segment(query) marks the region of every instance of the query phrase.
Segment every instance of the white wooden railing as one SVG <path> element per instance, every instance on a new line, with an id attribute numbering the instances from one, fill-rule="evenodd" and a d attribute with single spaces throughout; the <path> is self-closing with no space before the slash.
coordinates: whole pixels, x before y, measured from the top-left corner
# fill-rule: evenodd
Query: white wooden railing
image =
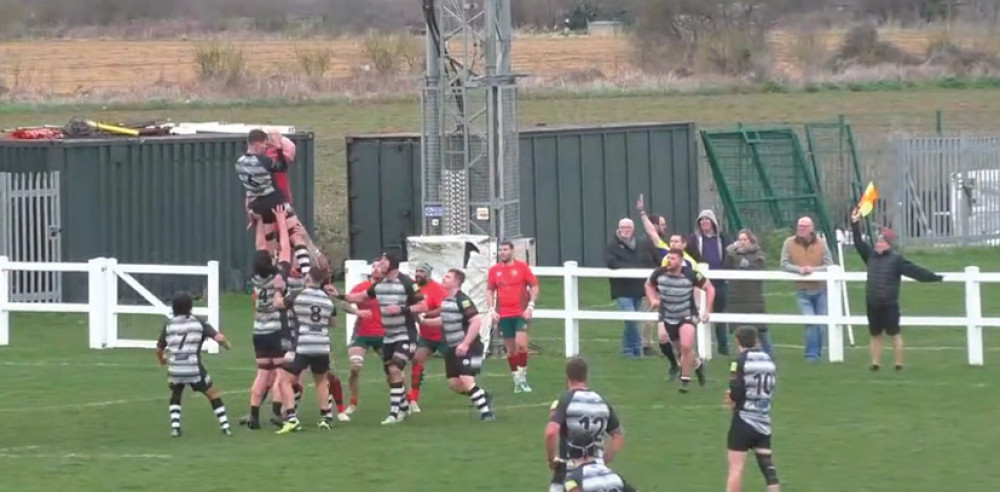
<path id="1" fill-rule="evenodd" d="M 155 348 L 157 332 L 153 334 L 154 339 L 123 339 L 118 336 L 119 314 L 140 314 L 170 316 L 171 309 L 137 281 L 131 274 L 189 275 L 206 277 L 206 289 L 207 307 L 194 307 L 193 314 L 207 317 L 208 322 L 220 331 L 220 298 L 219 265 L 217 261 L 211 261 L 204 265 L 187 266 L 163 265 L 119 264 L 115 258 L 94 258 L 85 263 L 23 262 L 11 262 L 7 256 L 0 256 L 0 346 L 10 345 L 10 312 L 63 313 L 88 313 L 89 347 L 93 349 L 116 348 Z M 40 272 L 75 272 L 88 274 L 88 301 L 84 303 L 10 302 L 11 271 Z M 118 285 L 119 278 L 143 297 L 150 305 L 119 304 Z M 213 340 L 205 340 L 204 349 L 210 353 L 218 353 L 218 344 Z"/>
<path id="2" fill-rule="evenodd" d="M 776 271 L 718 270 L 706 271 L 710 279 L 781 281 L 789 282 L 807 280 L 826 282 L 828 316 L 810 316 L 786 314 L 758 314 L 722 313 L 711 314 L 710 323 L 698 325 L 698 351 L 705 358 L 712 358 L 712 336 L 711 323 L 755 323 L 800 325 L 811 324 L 826 325 L 829 360 L 833 362 L 844 362 L 844 330 L 851 324 L 868 325 L 866 316 L 848 316 L 844 300 L 845 283 L 850 282 L 864 282 L 867 277 L 866 272 L 845 272 L 841 266 L 833 265 L 825 272 L 818 272 L 805 276 Z M 564 324 L 565 354 L 569 358 L 580 353 L 580 321 L 656 321 L 656 314 L 649 312 L 626 312 L 618 310 L 582 310 L 579 301 L 580 278 L 648 278 L 652 270 L 642 269 L 612 269 L 579 267 L 577 262 L 571 261 L 560 267 L 532 267 L 536 277 L 557 277 L 563 280 L 563 309 L 538 309 L 533 314 L 533 318 L 562 320 Z M 931 316 L 901 316 L 901 326 L 954 327 L 966 327 L 968 364 L 980 366 L 984 364 L 983 327 L 1000 327 L 1000 318 L 983 318 L 980 284 L 1000 282 L 1000 273 L 981 273 L 979 267 L 969 266 L 962 272 L 943 273 L 943 283 L 965 283 L 965 315 L 961 317 Z M 366 264 L 359 262 L 347 262 L 347 279 L 356 280 L 364 277 Z M 349 317 L 347 327 L 353 326 L 353 317 Z"/>

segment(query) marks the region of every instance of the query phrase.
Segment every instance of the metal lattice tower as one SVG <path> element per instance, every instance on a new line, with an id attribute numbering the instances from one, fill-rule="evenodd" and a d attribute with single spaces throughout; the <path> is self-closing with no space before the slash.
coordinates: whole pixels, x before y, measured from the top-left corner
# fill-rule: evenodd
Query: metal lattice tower
<path id="1" fill-rule="evenodd" d="M 516 79 L 511 70 L 511 28 L 510 0 L 422 0 L 426 24 L 426 78 L 422 95 L 423 127 L 422 133 L 423 235 L 481 234 L 496 238 L 514 238 L 520 236 L 517 109 Z"/>

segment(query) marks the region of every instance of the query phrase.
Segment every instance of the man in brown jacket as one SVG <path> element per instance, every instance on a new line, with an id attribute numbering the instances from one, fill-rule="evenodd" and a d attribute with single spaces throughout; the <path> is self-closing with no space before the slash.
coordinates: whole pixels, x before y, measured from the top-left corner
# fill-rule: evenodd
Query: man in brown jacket
<path id="1" fill-rule="evenodd" d="M 786 239 L 781 250 L 780 266 L 781 270 L 806 277 L 812 273 L 825 271 L 833 262 L 831 253 L 825 241 L 818 238 L 811 218 L 804 216 L 798 220 L 796 234 Z M 823 316 L 828 315 L 826 282 L 801 280 L 796 282 L 796 297 L 801 314 L 808 316 Z M 825 335 L 825 324 L 807 324 L 805 328 L 805 359 L 810 362 L 820 362 L 822 355 L 823 342 Z"/>

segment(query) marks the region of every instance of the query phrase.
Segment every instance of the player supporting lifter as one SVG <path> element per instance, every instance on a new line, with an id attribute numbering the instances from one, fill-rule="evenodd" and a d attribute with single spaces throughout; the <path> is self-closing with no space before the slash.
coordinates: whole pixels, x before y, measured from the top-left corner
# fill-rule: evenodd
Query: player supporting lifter
<path id="1" fill-rule="evenodd" d="M 668 341 L 679 344 L 681 359 L 680 392 L 687 393 L 691 371 L 693 367 L 700 385 L 704 386 L 705 382 L 704 368 L 694 349 L 696 316 L 698 310 L 695 299 L 695 289 L 704 289 L 707 294 L 707 302 L 700 317 L 702 322 L 707 322 L 715 293 L 710 281 L 700 273 L 685 265 L 683 261 L 683 250 L 671 249 L 667 256 L 668 266 L 655 269 L 646 283 L 646 292 L 650 305 L 658 308 L 659 318 L 658 326 L 660 343 L 664 344 Z"/>
<path id="2" fill-rule="evenodd" d="M 601 462 L 610 464 L 624 445 L 624 431 L 615 412 L 602 396 L 588 387 L 588 366 L 582 358 L 577 357 L 569 360 L 566 365 L 566 382 L 568 390 L 560 399 L 552 403 L 550 418 L 545 430 L 545 446 L 549 466 L 553 471 L 549 492 L 564 492 L 570 458 L 568 443 L 581 441 L 584 437 L 591 439 L 597 449 L 593 457 Z M 608 446 L 604 446 L 604 438 L 607 434 L 611 436 L 611 441 Z"/>
<path id="3" fill-rule="evenodd" d="M 420 413 L 420 408 L 418 403 L 424 374 L 424 364 L 433 353 L 445 354 L 447 346 L 442 340 L 442 332 L 439 323 L 432 323 L 433 319 L 440 315 L 443 301 L 448 294 L 443 286 L 431 278 L 432 266 L 427 263 L 418 264 L 414 272 L 414 279 L 420 288 L 420 292 L 426 301 L 428 311 L 422 315 L 419 330 L 417 348 L 411 368 L 411 388 L 408 398 L 410 413 Z"/>
<path id="4" fill-rule="evenodd" d="M 773 462 L 771 447 L 772 426 L 770 413 L 772 400 L 776 387 L 776 367 L 770 356 L 758 347 L 758 337 L 756 328 L 752 326 L 740 326 L 734 336 L 741 352 L 730 368 L 731 377 L 729 390 L 726 395 L 726 402 L 733 411 L 728 437 L 728 467 L 727 492 L 737 492 L 741 490 L 742 474 L 748 450 L 753 450 L 766 483 L 768 492 L 779 492 L 780 488 L 778 477 Z"/>
<path id="5" fill-rule="evenodd" d="M 416 348 L 416 330 L 415 315 L 426 311 L 426 305 L 416 283 L 409 277 L 399 272 L 400 259 L 394 255 L 385 255 L 381 261 L 385 276 L 378 282 L 373 284 L 366 292 L 346 295 L 337 295 L 338 299 L 354 303 L 359 303 L 371 299 L 377 299 L 380 307 L 382 323 L 385 330 L 385 336 L 383 340 L 382 357 L 390 390 L 390 414 L 381 424 L 388 425 L 402 422 L 408 410 L 408 403 L 406 399 L 403 370 L 411 359 Z"/>
<path id="6" fill-rule="evenodd" d="M 491 320 L 499 326 L 508 356 L 508 363 L 514 382 L 514 393 L 532 392 L 527 382 L 528 346 L 527 325 L 531 318 L 539 292 L 539 284 L 529 265 L 526 262 L 513 258 L 514 246 L 511 241 L 505 240 L 500 243 L 499 252 L 499 263 L 491 267 L 488 273 L 487 294 L 486 301 Z M 525 307 L 524 300 L 527 295 L 528 301 Z"/>
<path id="7" fill-rule="evenodd" d="M 309 368 L 313 375 L 321 418 L 317 426 L 328 430 L 333 420 L 332 410 L 329 404 L 328 374 L 331 369 L 330 346 L 330 329 L 336 314 L 336 308 L 329 295 L 321 286 L 324 282 L 325 272 L 318 268 L 311 270 L 306 282 L 305 289 L 293 297 L 285 298 L 279 293 L 274 301 L 275 305 L 295 311 L 297 334 L 294 350 L 285 356 L 286 363 L 282 365 L 283 372 L 279 377 L 285 421 L 283 427 L 276 433 L 283 434 L 301 429 L 301 424 L 297 416 L 296 404 L 292 395 L 292 383 L 297 381 L 305 369 Z"/>
<path id="8" fill-rule="evenodd" d="M 202 345 L 205 339 L 212 338 L 227 350 L 232 347 L 226 337 L 210 325 L 192 315 L 193 301 L 188 292 L 178 292 L 172 299 L 173 316 L 168 320 L 162 329 L 157 342 L 156 355 L 160 364 L 167 367 L 169 387 L 171 391 L 169 410 L 172 437 L 182 436 L 181 423 L 181 405 L 183 390 L 187 384 L 192 390 L 203 394 L 208 398 L 219 423 L 222 434 L 232 435 L 225 407 L 220 394 L 213 386 L 212 380 L 202 363 L 201 356 Z"/>
<path id="9" fill-rule="evenodd" d="M 363 368 L 365 354 L 370 348 L 377 353 L 381 351 L 385 332 L 381 320 L 381 310 L 377 299 L 367 299 L 357 304 L 344 303 L 344 310 L 357 316 L 348 353 L 350 366 L 349 386 L 351 394 L 350 403 L 346 410 L 347 415 L 353 414 L 357 409 L 359 401 L 359 382 L 360 374 Z M 350 294 L 354 295 L 367 292 L 373 285 L 382 279 L 383 274 L 381 258 L 373 261 L 370 266 L 371 272 L 368 279 L 358 284 L 351 289 Z"/>
<path id="10" fill-rule="evenodd" d="M 440 308 L 440 316 L 427 320 L 426 323 L 441 330 L 444 344 L 445 371 L 450 389 L 458 393 L 467 395 L 474 406 L 479 410 L 481 421 L 496 421 L 490 406 L 491 395 L 477 385 L 475 377 L 481 370 L 484 354 L 484 346 L 480 338 L 481 319 L 474 302 L 460 289 L 465 280 L 465 274 L 461 270 L 452 269 L 447 272 L 442 280 L 446 293 Z"/>

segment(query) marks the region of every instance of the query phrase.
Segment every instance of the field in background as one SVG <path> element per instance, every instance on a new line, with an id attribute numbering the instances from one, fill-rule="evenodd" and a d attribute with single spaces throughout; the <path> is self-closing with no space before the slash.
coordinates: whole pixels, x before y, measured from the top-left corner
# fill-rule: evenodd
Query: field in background
<path id="1" fill-rule="evenodd" d="M 489 361 L 480 382 L 495 393 L 499 422 L 484 425 L 475 420 L 465 398 L 446 392 L 440 360 L 430 361 L 421 404 L 425 412 L 396 428 L 379 427 L 388 405 L 377 362 L 369 358 L 363 378 L 361 407 L 354 421 L 323 433 L 311 427 L 316 418 L 312 389 L 306 391 L 302 412 L 307 431 L 283 437 L 237 428 L 234 438 L 221 437 L 204 398 L 186 395 L 183 418 L 186 434 L 181 440 L 169 438 L 165 376 L 150 350 L 87 351 L 83 316 L 13 315 L 12 346 L 0 349 L 0 368 L 11 382 L 0 405 L 0 462 L 5 463 L 7 489 L 28 492 L 54 490 L 140 490 L 155 484 L 156 491 L 302 489 L 323 483 L 346 490 L 387 491 L 461 490 L 472 484 L 481 491 L 544 490 L 548 479 L 541 439 L 549 404 L 563 391 L 561 323 L 555 321 L 537 322 L 531 332 L 544 351 L 529 362 L 533 394 L 514 395 L 504 362 Z M 774 446 L 779 473 L 787 488 L 803 492 L 842 490 L 935 492 L 942 490 L 1000 490 L 1000 478 L 991 447 L 1000 437 L 994 416 L 1000 401 L 995 387 L 1000 368 L 996 335 L 987 331 L 985 368 L 967 367 L 962 329 L 907 329 L 908 366 L 904 372 L 868 373 L 865 349 L 848 349 L 844 365 L 808 365 L 802 361 L 800 327 L 776 326 L 772 330 L 778 344 L 779 379 Z M 724 484 L 726 414 L 721 404 L 726 384 L 726 364 L 719 359 L 709 365 L 709 385 L 682 397 L 665 379 L 665 363 L 659 358 L 628 362 L 617 357 L 620 323 L 584 323 L 582 349 L 591 364 L 591 383 L 615 404 L 627 430 L 627 445 L 614 467 L 644 490 L 717 491 Z M 221 324 L 236 346 L 235 351 L 208 357 L 206 364 L 221 390 L 233 421 L 246 411 L 247 388 L 254 372 L 249 339 L 249 298 L 227 295 Z M 903 288 L 905 314 L 960 315 L 962 285 L 907 285 Z M 941 271 L 957 271 L 967 264 L 978 264 L 986 271 L 1000 271 L 1000 265 L 992 251 L 972 250 L 954 254 L 913 254 L 912 260 Z M 794 303 L 787 283 L 767 283 L 769 312 L 794 313 Z M 610 309 L 605 281 L 585 282 L 581 304 Z M 545 281 L 539 307 L 561 307 L 559 281 Z M 153 338 L 159 319 L 126 321 L 131 335 Z M 762 490 L 761 478 L 753 465 L 747 467 L 746 490 Z M 339 328 L 335 353 L 342 376 L 346 370 Z M 863 288 L 856 283 L 851 293 L 855 307 L 862 300 Z M 983 288 L 984 299 L 996 298 L 1000 291 L 992 285 Z M 1000 306 L 984 301 L 987 316 L 998 316 Z M 856 327 L 860 346 L 867 342 L 863 327 Z M 859 268 L 853 255 L 849 269 Z"/>
<path id="2" fill-rule="evenodd" d="M 144 87 L 163 85 L 189 85 L 196 82 L 195 53 L 200 43 L 192 40 L 147 41 L 96 40 L 84 39 L 0 43 L 0 74 L 19 86 L 45 86 L 49 93 L 64 95 L 78 95 L 94 91 L 133 90 Z M 575 72 L 599 71 L 606 76 L 636 70 L 631 66 L 635 57 L 627 37 L 536 35 L 519 35 L 514 42 L 514 68 L 516 72 L 546 79 L 562 77 Z M 341 38 L 328 40 L 275 40 L 233 41 L 232 45 L 244 48 L 249 69 L 270 73 L 276 71 L 298 72 L 295 50 L 330 50 L 331 55 L 326 77 L 333 79 L 352 76 L 372 63 L 364 56 L 361 40 Z M 799 72 L 802 58 L 800 37 L 789 32 L 777 31 L 769 34 L 773 68 L 779 73 L 794 74 Z M 880 39 L 911 53 L 923 55 L 930 43 L 942 36 L 942 31 L 887 29 L 881 32 Z M 846 31 L 833 30 L 815 35 L 828 50 L 835 50 L 842 40 Z M 967 31 L 950 35 L 959 44 L 968 44 L 975 36 Z"/>
<path id="3" fill-rule="evenodd" d="M 662 121 L 694 121 L 703 127 L 732 126 L 736 123 L 797 122 L 834 119 L 839 113 L 847 116 L 860 143 L 862 164 L 868 168 L 881 165 L 893 156 L 885 145 L 887 137 L 898 131 L 932 132 L 935 128 L 934 112 L 939 109 L 944 112 L 945 131 L 995 132 L 1000 115 L 1000 101 L 994 90 L 914 90 L 879 92 L 841 92 L 659 96 L 630 96 L 531 98 L 522 100 L 519 110 L 521 126 Z M 317 239 L 338 262 L 347 256 L 348 229 L 346 219 L 347 198 L 345 139 L 348 135 L 420 131 L 419 103 L 415 101 L 377 103 L 307 103 L 299 105 L 238 106 L 222 108 L 177 108 L 119 111 L 82 110 L 71 107 L 52 109 L 26 109 L 22 112 L 0 111 L 0 128 L 44 124 L 64 125 L 71 117 L 82 115 L 92 119 L 122 120 L 227 121 L 288 124 L 315 132 L 317 140 L 316 170 Z M 701 183 L 703 202 L 710 205 L 715 199 L 707 166 L 703 166 Z"/>

